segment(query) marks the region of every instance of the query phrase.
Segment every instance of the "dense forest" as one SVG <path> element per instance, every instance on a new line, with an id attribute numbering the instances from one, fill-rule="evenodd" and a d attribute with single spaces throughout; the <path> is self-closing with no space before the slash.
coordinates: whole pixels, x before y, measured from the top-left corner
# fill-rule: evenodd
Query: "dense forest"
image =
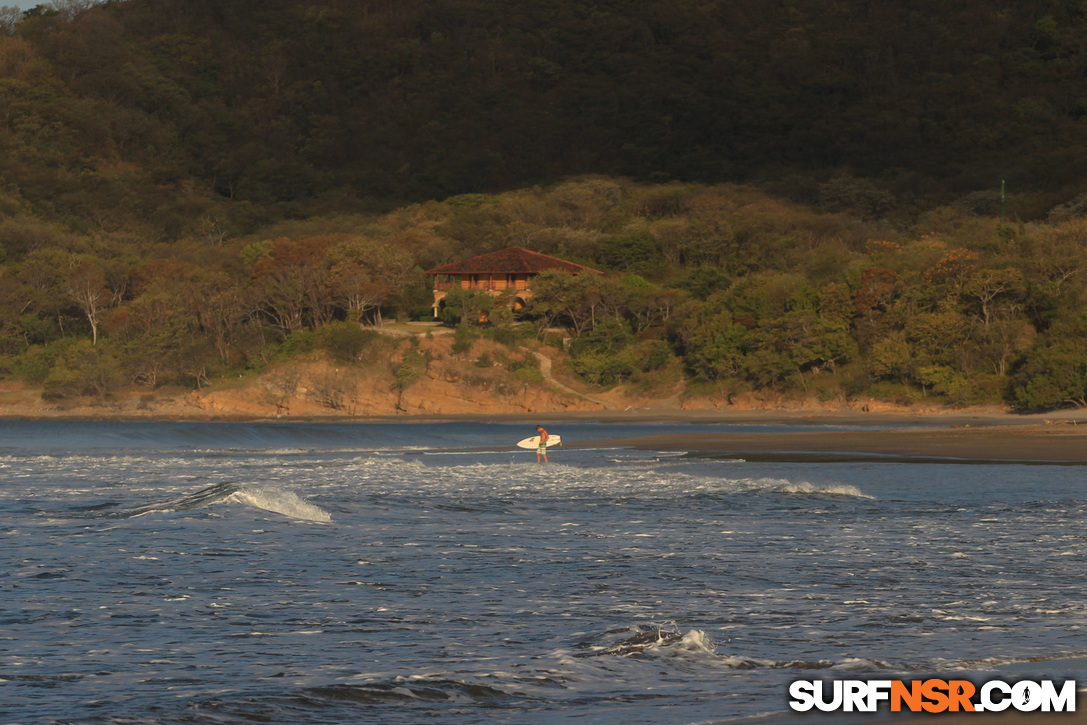
<path id="1" fill-rule="evenodd" d="M 817 397 L 869 396 L 909 402 L 928 397 L 954 404 L 1006 402 L 1023 410 L 1087 404 L 1087 262 L 1087 7 L 1069 0 L 929 2 L 656 0 L 517 3 L 510 0 L 108 0 L 59 0 L 24 13 L 0 7 L 0 374 L 42 386 L 47 397 L 106 396 L 126 386 L 206 385 L 221 377 L 252 373 L 292 355 L 325 355 L 362 364 L 375 340 L 360 323 L 428 315 L 426 267 L 513 244 L 591 265 L 608 273 L 598 280 L 550 274 L 541 279 L 533 305 L 515 318 L 489 298 L 452 299 L 444 321 L 463 325 L 491 306 L 489 335 L 513 344 L 544 343 L 552 325 L 569 328 L 568 365 L 587 385 L 648 384 L 666 370 L 720 395 L 758 390 Z"/>

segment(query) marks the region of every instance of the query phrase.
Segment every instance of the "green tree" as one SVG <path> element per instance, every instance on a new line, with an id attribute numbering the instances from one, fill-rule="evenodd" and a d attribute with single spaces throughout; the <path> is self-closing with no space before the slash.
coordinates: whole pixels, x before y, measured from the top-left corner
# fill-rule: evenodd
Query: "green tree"
<path id="1" fill-rule="evenodd" d="M 575 339 L 570 347 L 571 367 L 578 376 L 595 385 L 610 385 L 618 383 L 631 377 L 635 371 L 630 348 L 636 339 L 625 322 L 612 318 L 604 320 L 584 335 Z"/>
<path id="2" fill-rule="evenodd" d="M 530 303 L 530 310 L 541 323 L 541 331 L 561 320 L 570 325 L 576 338 L 594 328 L 598 322 L 598 316 L 603 317 L 606 306 L 616 310 L 616 286 L 609 281 L 590 273 L 574 275 L 556 270 L 547 270 L 534 277 L 532 284 L 533 293 Z"/>
<path id="3" fill-rule="evenodd" d="M 667 325 L 672 312 L 685 296 L 678 290 L 656 286 L 637 276 L 629 276 L 619 280 L 619 288 L 615 294 L 617 306 L 617 314 L 629 320 L 633 330 L 637 334 L 654 327 Z"/>
<path id="4" fill-rule="evenodd" d="M 341 321 L 333 321 L 320 328 L 317 332 L 317 342 L 323 348 L 337 361 L 346 362 L 357 362 L 363 354 L 365 350 L 376 342 L 377 333 L 371 330 L 364 330 L 354 323 Z"/>
<path id="5" fill-rule="evenodd" d="M 64 398 L 91 395 L 103 398 L 115 388 L 120 376 L 118 363 L 112 351 L 106 345 L 100 348 L 84 339 L 76 342 L 69 347 L 62 358 L 53 365 L 43 383 L 43 398 Z"/>
<path id="6" fill-rule="evenodd" d="M 995 319 L 1010 316 L 1022 308 L 1026 289 L 1026 283 L 1022 270 L 1015 268 L 981 270 L 967 281 L 963 288 L 963 297 L 985 327 L 989 326 Z"/>
<path id="7" fill-rule="evenodd" d="M 1082 343 L 1087 335 L 1087 314 L 1080 312 L 1076 316 L 1060 320 L 1043 336 L 1026 355 L 1022 364 L 1014 374 L 1011 395 L 1016 407 L 1025 410 L 1049 409 L 1070 405 L 1087 408 L 1087 347 Z"/>
<path id="8" fill-rule="evenodd" d="M 903 333 L 896 331 L 875 342 L 866 357 L 866 361 L 869 372 L 877 379 L 892 379 L 905 383 L 911 374 L 913 366 L 913 352 Z"/>
<path id="9" fill-rule="evenodd" d="M 754 343 L 752 333 L 746 326 L 736 323 L 729 312 L 720 309 L 712 297 L 696 313 L 686 318 L 679 326 L 679 335 L 685 364 L 693 375 L 702 379 L 716 381 L 739 376 L 743 369 L 743 359 Z"/>
<path id="10" fill-rule="evenodd" d="M 596 258 L 608 269 L 624 272 L 635 272 L 645 274 L 654 274 L 660 267 L 663 257 L 652 235 L 645 229 L 633 229 L 618 235 L 613 236 L 601 243 L 596 249 Z"/>
<path id="11" fill-rule="evenodd" d="M 446 323 L 451 325 L 464 324 L 477 324 L 486 319 L 488 314 L 496 305 L 496 297 L 485 291 L 455 287 L 447 292 L 443 300 L 442 316 Z"/>
<path id="12" fill-rule="evenodd" d="M 699 266 L 688 270 L 678 279 L 671 282 L 672 286 L 685 291 L 695 298 L 701 300 L 705 300 L 713 293 L 727 289 L 731 284 L 731 279 L 718 268 L 705 266 Z"/>

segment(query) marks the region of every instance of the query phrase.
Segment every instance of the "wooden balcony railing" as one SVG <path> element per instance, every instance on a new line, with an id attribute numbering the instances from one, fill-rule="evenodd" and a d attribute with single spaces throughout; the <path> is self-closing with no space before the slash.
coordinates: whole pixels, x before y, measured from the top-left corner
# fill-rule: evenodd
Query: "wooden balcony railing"
<path id="1" fill-rule="evenodd" d="M 508 280 L 504 278 L 484 278 L 472 280 L 467 278 L 462 278 L 458 280 L 450 279 L 436 279 L 434 285 L 434 291 L 447 291 L 455 288 L 476 290 L 492 292 L 500 292 L 508 290 L 523 291 L 528 288 L 528 280 L 523 278 Z"/>

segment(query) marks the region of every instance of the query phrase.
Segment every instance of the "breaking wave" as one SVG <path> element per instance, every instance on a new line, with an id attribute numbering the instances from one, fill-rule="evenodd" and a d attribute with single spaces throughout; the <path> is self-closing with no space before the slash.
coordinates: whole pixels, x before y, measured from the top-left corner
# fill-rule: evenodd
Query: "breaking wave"
<path id="1" fill-rule="evenodd" d="M 875 497 L 864 493 L 855 486 L 842 484 L 816 485 L 806 482 L 782 482 L 773 489 L 779 493 L 797 495 L 809 495 L 836 496 L 869 499 L 874 500 Z"/>
<path id="2" fill-rule="evenodd" d="M 219 504 L 240 504 L 300 520 L 319 522 L 331 521 L 331 515 L 319 507 L 306 501 L 292 491 L 279 487 L 227 482 L 214 485 L 183 497 L 107 514 L 109 518 L 132 518 L 151 514 L 180 512 L 200 509 Z"/>
<path id="3" fill-rule="evenodd" d="M 578 642 L 573 657 L 580 659 L 607 657 L 636 658 L 652 657 L 694 659 L 703 666 L 731 670 L 823 670 L 878 671 L 892 667 L 888 663 L 852 657 L 837 660 L 825 659 L 810 659 L 776 660 L 720 652 L 712 637 L 703 630 L 693 629 L 684 632 L 672 624 L 641 624 L 609 630 L 598 636 Z"/>
<path id="4" fill-rule="evenodd" d="M 580 651 L 575 656 L 581 658 L 608 656 L 630 657 L 669 650 L 679 650 L 703 652 L 713 654 L 715 650 L 712 640 L 703 630 L 693 630 L 683 633 L 673 627 L 663 627 L 659 625 L 637 625 L 632 627 L 609 630 L 601 638 L 579 642 L 577 646 Z"/>
<path id="5" fill-rule="evenodd" d="M 306 692 L 309 697 L 317 701 L 364 704 L 396 703 L 406 701 L 468 703 L 482 701 L 493 701 L 511 696 L 502 690 L 486 684 L 450 678 L 400 677 L 394 681 L 363 684 L 340 684 L 309 688 Z"/>

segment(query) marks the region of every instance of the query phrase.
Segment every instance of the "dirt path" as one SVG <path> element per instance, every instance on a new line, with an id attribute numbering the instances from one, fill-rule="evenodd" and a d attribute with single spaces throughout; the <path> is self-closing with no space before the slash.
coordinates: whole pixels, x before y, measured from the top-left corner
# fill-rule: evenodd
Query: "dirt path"
<path id="1" fill-rule="evenodd" d="M 608 402 L 582 393 L 573 389 L 556 379 L 552 373 L 552 362 L 550 358 L 543 354 L 526 348 L 521 349 L 534 355 L 540 363 L 540 370 L 546 382 L 555 387 L 571 395 L 575 396 L 602 406 L 605 410 L 613 410 L 617 408 Z"/>

